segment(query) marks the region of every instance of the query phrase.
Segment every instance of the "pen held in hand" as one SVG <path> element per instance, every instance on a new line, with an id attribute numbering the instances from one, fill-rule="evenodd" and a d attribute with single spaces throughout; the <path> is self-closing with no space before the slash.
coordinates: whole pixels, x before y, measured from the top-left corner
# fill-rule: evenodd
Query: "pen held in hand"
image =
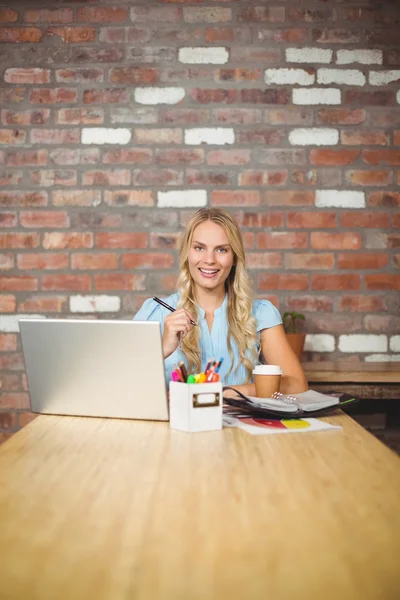
<path id="1" fill-rule="evenodd" d="M 155 301 L 159 304 L 167 309 L 172 312 L 174 312 L 177 310 L 160 299 L 156 297 L 153 297 L 154 302 Z M 195 326 L 197 326 L 197 325 L 194 321 L 190 319 L 190 323 Z"/>

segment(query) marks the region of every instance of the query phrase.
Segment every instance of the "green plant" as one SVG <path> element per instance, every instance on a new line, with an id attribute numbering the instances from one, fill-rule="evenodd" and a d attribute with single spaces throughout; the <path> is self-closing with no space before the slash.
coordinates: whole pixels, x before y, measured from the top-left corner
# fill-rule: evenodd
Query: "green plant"
<path id="1" fill-rule="evenodd" d="M 286 333 L 297 333 L 297 325 L 296 321 L 299 319 L 304 321 L 305 320 L 305 316 L 301 313 L 300 313 L 294 311 L 290 312 L 285 312 L 283 316 L 283 323 Z"/>

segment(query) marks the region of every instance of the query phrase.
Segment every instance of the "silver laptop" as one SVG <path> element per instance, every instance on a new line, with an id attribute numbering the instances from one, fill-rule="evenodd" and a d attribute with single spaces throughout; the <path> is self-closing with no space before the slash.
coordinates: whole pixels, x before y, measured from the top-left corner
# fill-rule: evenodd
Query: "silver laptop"
<path id="1" fill-rule="evenodd" d="M 168 420 L 168 409 L 160 327 L 158 322 L 96 320 L 26 319 L 21 318 L 19 322 L 32 412 L 84 416 L 160 420 Z"/>

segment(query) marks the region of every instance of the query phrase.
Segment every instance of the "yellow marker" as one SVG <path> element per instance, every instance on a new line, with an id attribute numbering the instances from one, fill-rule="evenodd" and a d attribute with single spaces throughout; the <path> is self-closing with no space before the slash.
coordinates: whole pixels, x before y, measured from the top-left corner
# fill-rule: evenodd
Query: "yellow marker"
<path id="1" fill-rule="evenodd" d="M 304 420 L 298 419 L 289 420 L 283 419 L 282 422 L 288 429 L 302 429 L 310 427 L 310 424 Z"/>

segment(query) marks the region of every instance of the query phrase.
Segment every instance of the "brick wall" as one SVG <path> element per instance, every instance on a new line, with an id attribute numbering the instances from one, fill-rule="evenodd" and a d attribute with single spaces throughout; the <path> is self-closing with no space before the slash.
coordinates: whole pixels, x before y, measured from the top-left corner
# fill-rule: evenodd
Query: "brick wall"
<path id="1" fill-rule="evenodd" d="M 400 253 L 400 189 L 400 55 L 399 40 L 400 12 L 395 1 L 312 1 L 146 0 L 22 2 L 0 3 L 0 199 L 1 213 L 0 290 L 0 436 L 4 438 L 31 418 L 17 323 L 18 314 L 129 319 L 149 294 L 170 294 L 175 288 L 177 268 L 176 235 L 198 206 L 211 205 L 231 208 L 241 224 L 257 296 L 270 298 L 281 310 L 296 309 L 307 314 L 307 359 L 384 360 L 400 358 Z"/>

